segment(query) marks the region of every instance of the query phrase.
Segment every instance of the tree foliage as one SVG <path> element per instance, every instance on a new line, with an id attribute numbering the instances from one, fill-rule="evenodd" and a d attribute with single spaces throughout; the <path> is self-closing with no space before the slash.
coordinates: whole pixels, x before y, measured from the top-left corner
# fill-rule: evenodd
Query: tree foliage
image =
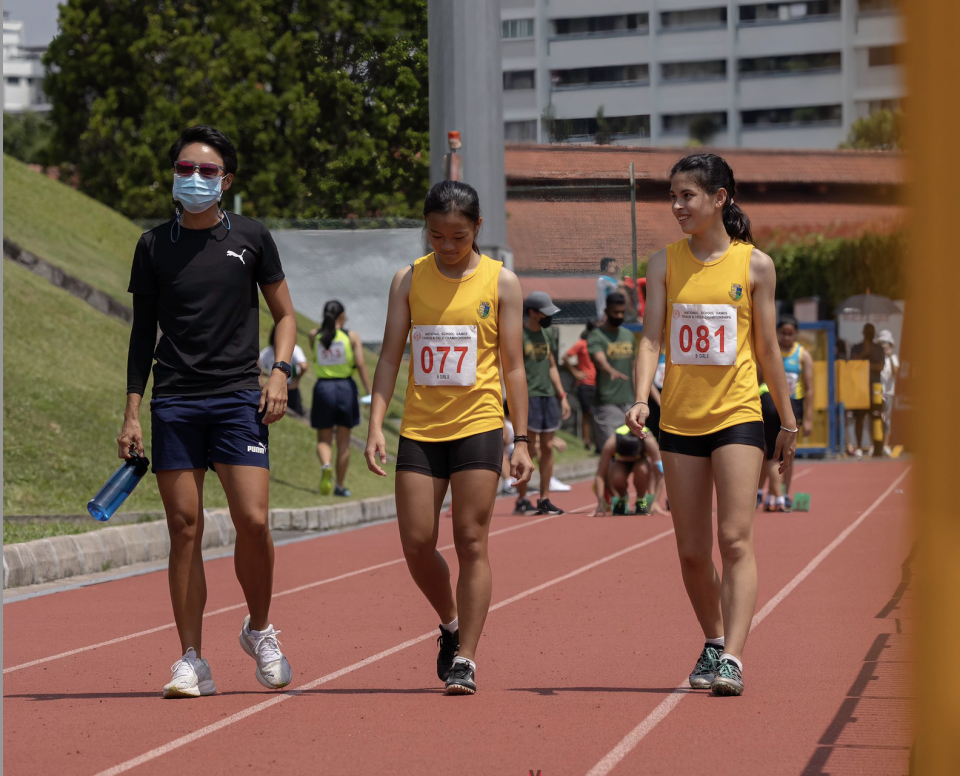
<path id="1" fill-rule="evenodd" d="M 416 213 L 429 182 L 426 23 L 426 0 L 233 0 L 229 4 L 203 0 L 65 0 L 60 9 L 60 32 L 44 58 L 50 71 L 44 87 L 52 102 L 54 159 L 75 164 L 83 191 L 132 217 L 162 217 L 171 213 L 171 175 L 166 151 L 183 128 L 200 123 L 215 125 L 236 144 L 241 164 L 233 190 L 243 193 L 245 214 L 283 218 L 315 218 L 373 215 L 407 216 Z"/>
<path id="2" fill-rule="evenodd" d="M 847 141 L 841 144 L 840 148 L 867 150 L 897 150 L 903 148 L 903 116 L 902 111 L 881 109 L 855 121 L 851 127 Z"/>
<path id="3" fill-rule="evenodd" d="M 50 123 L 44 114 L 31 111 L 20 113 L 3 112 L 3 152 L 28 164 L 48 165 L 50 159 L 49 152 L 52 130 Z"/>

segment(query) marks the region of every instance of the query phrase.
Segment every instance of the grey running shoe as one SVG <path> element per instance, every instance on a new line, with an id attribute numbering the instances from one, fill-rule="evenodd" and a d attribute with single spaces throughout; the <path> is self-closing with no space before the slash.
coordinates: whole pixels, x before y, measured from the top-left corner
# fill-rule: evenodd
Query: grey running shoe
<path id="1" fill-rule="evenodd" d="M 706 643 L 699 657 L 694 670 L 689 677 L 689 683 L 692 688 L 697 689 L 710 689 L 714 680 L 721 652 L 714 646 Z"/>
<path id="2" fill-rule="evenodd" d="M 452 667 L 446 679 L 445 686 L 445 695 L 472 695 L 476 693 L 475 672 L 468 663 L 462 662 L 455 662 Z"/>
<path id="3" fill-rule="evenodd" d="M 740 668 L 732 661 L 725 659 L 719 662 L 711 688 L 714 695 L 721 696 L 741 696 L 744 690 L 744 685 Z"/>

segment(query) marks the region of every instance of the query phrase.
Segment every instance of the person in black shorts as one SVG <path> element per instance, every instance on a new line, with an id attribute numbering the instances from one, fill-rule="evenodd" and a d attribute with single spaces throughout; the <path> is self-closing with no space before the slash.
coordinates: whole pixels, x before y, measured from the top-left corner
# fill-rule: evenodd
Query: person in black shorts
<path id="1" fill-rule="evenodd" d="M 162 688 L 165 698 L 194 697 L 216 693 L 209 664 L 202 656 L 202 620 L 207 595 L 201 549 L 205 469 L 213 468 L 224 490 L 236 531 L 235 567 L 249 610 L 240 631 L 240 645 L 256 662 L 256 679 L 267 688 L 282 688 L 291 682 L 291 669 L 268 618 L 272 594 L 274 551 L 268 523 L 269 467 L 268 426 L 284 416 L 296 333 L 294 310 L 276 246 L 268 230 L 256 221 L 222 211 L 219 200 L 232 183 L 239 164 L 232 141 L 213 127 L 201 125 L 186 129 L 169 150 L 176 217 L 142 235 L 134 253 L 129 290 L 133 295 L 134 317 L 129 347 L 126 408 L 117 453 L 126 459 L 145 450 L 138 414 L 153 360 L 152 458 L 170 534 L 169 584 L 182 657 L 173 664 L 171 681 Z M 261 390 L 259 382 L 258 352 L 259 324 L 258 287 L 263 294 L 275 322 L 276 363 Z"/>

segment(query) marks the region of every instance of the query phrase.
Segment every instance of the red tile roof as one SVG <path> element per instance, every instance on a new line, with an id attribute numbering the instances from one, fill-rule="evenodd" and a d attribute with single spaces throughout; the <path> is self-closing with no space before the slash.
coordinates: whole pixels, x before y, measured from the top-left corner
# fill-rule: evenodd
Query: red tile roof
<path id="1" fill-rule="evenodd" d="M 598 271 L 599 259 L 611 255 L 624 267 L 631 262 L 631 231 L 629 202 L 575 201 L 542 201 L 507 199 L 507 237 L 514 254 L 514 267 L 519 272 L 536 271 L 559 275 L 567 273 L 593 273 Z M 765 237 L 821 233 L 830 236 L 855 236 L 868 231 L 889 232 L 901 225 L 905 214 L 901 206 L 852 203 L 771 203 L 746 201 L 741 203 L 752 222 L 756 241 L 762 249 Z M 637 206 L 638 226 L 638 254 L 640 261 L 664 245 L 682 238 L 682 233 L 670 213 L 665 200 L 662 206 L 640 201 Z M 559 298 L 593 298 L 589 295 L 576 297 L 564 296 Z"/>
<path id="2" fill-rule="evenodd" d="M 739 183 L 833 183 L 885 185 L 899 185 L 905 183 L 904 156 L 899 152 L 838 150 L 697 149 L 719 153 L 730 163 Z M 505 165 L 508 185 L 531 181 L 586 180 L 627 180 L 629 162 L 634 162 L 636 178 L 667 181 L 670 168 L 681 157 L 694 151 L 681 148 L 649 148 L 645 147 L 506 144 Z"/>

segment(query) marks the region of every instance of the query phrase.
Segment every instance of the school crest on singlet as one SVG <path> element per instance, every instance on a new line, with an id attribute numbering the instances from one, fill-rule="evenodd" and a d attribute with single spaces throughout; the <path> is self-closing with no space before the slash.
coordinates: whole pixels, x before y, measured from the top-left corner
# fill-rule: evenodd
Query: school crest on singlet
<path id="1" fill-rule="evenodd" d="M 481 302 L 479 306 L 477 311 L 480 318 L 485 320 L 489 315 L 491 310 L 491 306 L 489 302 Z"/>
<path id="2" fill-rule="evenodd" d="M 743 292 L 743 285 L 734 282 L 731 286 L 729 293 L 730 298 L 735 302 L 740 300 Z"/>

